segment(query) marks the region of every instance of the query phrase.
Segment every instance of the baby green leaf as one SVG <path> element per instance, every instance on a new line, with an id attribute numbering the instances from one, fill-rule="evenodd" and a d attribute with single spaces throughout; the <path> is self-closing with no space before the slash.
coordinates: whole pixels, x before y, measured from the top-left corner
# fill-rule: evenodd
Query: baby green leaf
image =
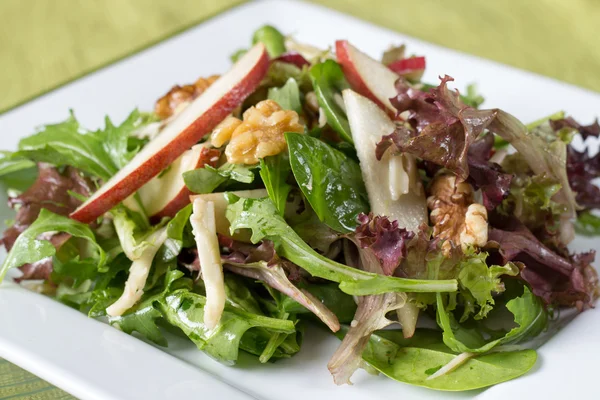
<path id="1" fill-rule="evenodd" d="M 341 97 L 341 92 L 345 89 L 349 88 L 349 85 L 345 78 L 342 70 L 339 64 L 332 60 L 326 60 L 325 62 L 314 65 L 310 70 L 310 75 L 319 105 L 324 111 L 327 118 L 327 123 L 347 142 L 353 143 L 351 132 L 348 120 L 345 112 L 338 102 L 342 100 L 336 101 L 336 95 Z"/>
<path id="2" fill-rule="evenodd" d="M 268 98 L 279 104 L 283 109 L 295 111 L 296 113 L 301 114 L 302 112 L 302 106 L 300 98 L 300 91 L 297 83 L 295 79 L 290 77 L 285 84 L 281 88 L 273 87 L 268 89 Z"/>
<path id="3" fill-rule="evenodd" d="M 291 187 L 286 181 L 291 171 L 289 159 L 287 153 L 281 153 L 274 156 L 270 156 L 260 160 L 260 174 L 270 199 L 272 200 L 281 215 L 284 213 L 287 200 Z"/>
<path id="4" fill-rule="evenodd" d="M 461 391 L 477 389 L 489 386 L 516 378 L 524 374 L 532 368 L 536 361 L 537 357 L 535 350 L 525 350 L 510 352 L 500 352 L 482 355 L 471 358 L 454 370 L 444 375 L 432 379 L 428 379 L 433 373 L 453 360 L 457 356 L 441 343 L 439 335 L 437 341 L 432 341 L 431 337 L 424 341 L 418 339 L 422 332 L 418 330 L 413 339 L 405 340 L 397 343 L 384 337 L 386 331 L 371 335 L 368 345 L 362 356 L 369 365 L 390 378 L 397 381 L 443 391 Z"/>

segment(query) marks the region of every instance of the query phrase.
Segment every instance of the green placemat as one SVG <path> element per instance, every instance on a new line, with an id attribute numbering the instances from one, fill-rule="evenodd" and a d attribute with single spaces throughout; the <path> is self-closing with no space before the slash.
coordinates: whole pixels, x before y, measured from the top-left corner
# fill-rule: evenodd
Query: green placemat
<path id="1" fill-rule="evenodd" d="M 243 1 L 241 0 L 157 0 L 151 1 L 129 0 L 78 1 L 74 0 L 1 0 L 0 5 L 0 57 L 2 68 L 0 76 L 0 110 L 6 110 L 31 99 L 45 92 L 157 42 Z M 600 19 L 600 2 L 593 0 L 543 0 L 531 1 L 515 0 L 493 1 L 458 0 L 451 1 L 433 0 L 312 0 L 389 28 L 445 46 L 502 62 L 595 90 L 600 92 L 600 48 L 596 45 L 597 23 Z M 0 359 L 0 399 L 66 399 L 70 396 L 18 367 Z"/>

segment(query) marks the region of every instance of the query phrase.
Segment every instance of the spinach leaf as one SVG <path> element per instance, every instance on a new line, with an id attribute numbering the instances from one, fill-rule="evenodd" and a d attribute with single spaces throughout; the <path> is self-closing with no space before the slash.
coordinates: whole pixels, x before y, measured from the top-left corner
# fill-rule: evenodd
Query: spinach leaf
<path id="1" fill-rule="evenodd" d="M 290 163 L 288 154 L 284 152 L 274 156 L 270 156 L 260 160 L 260 175 L 270 199 L 272 200 L 278 210 L 280 215 L 284 213 L 287 200 L 291 187 L 286 181 L 291 171 Z"/>
<path id="2" fill-rule="evenodd" d="M 453 360 L 456 356 L 451 350 L 442 343 L 437 332 L 418 330 L 414 337 L 407 340 L 401 338 L 384 330 L 370 336 L 369 343 L 362 355 L 363 359 L 371 366 L 388 377 L 397 381 L 438 390 L 449 391 L 461 391 L 477 389 L 489 386 L 516 378 L 524 374 L 532 368 L 537 358 L 536 352 L 532 350 L 525 350 L 509 352 L 501 352 L 481 355 L 469 359 L 453 371 L 432 379 L 427 379 L 436 371 Z"/>
<path id="3" fill-rule="evenodd" d="M 346 266 L 324 257 L 311 248 L 285 221 L 277 212 L 275 207 L 269 198 L 255 199 L 238 197 L 232 193 L 226 193 L 226 197 L 229 203 L 225 214 L 230 223 L 231 232 L 241 229 L 248 229 L 252 231 L 251 242 L 256 243 L 265 239 L 272 240 L 276 247 L 277 254 L 300 266 L 314 276 L 340 283 L 340 288 L 346 293 L 356 295 L 353 284 L 359 282 L 366 283 L 372 292 L 381 293 L 378 287 L 385 286 L 387 292 L 454 292 L 457 288 L 456 280 L 417 280 L 392 277 L 367 272 Z M 367 290 L 360 295 L 372 294 Z"/>
<path id="4" fill-rule="evenodd" d="M 584 211 L 579 214 L 575 223 L 575 229 L 577 233 L 582 235 L 589 236 L 595 236 L 600 235 L 600 217 L 591 213 L 590 211 Z"/>
<path id="5" fill-rule="evenodd" d="M 282 33 L 272 26 L 268 25 L 264 25 L 255 31 L 252 38 L 252 43 L 255 44 L 260 42 L 264 44 L 270 57 L 275 58 L 284 53 L 285 53 L 286 49 L 284 41 L 285 39 Z"/>
<path id="6" fill-rule="evenodd" d="M 291 167 L 295 178 L 300 188 L 320 220 L 336 231 L 346 233 L 354 230 L 357 225 L 357 218 L 360 213 L 368 213 L 370 208 L 366 191 L 358 163 L 348 157 L 343 153 L 335 149 L 318 139 L 305 135 L 286 132 L 285 136 L 289 150 Z"/>
<path id="7" fill-rule="evenodd" d="M 547 313 L 540 299 L 531 293 L 527 286 L 523 286 L 523 295 L 510 300 L 506 304 L 506 308 L 512 313 L 517 326 L 509 331 L 502 337 L 485 342 L 478 329 L 465 328 L 456 321 L 452 313 L 447 310 L 441 294 L 437 293 L 437 313 L 438 323 L 443 330 L 443 341 L 451 349 L 456 352 L 484 353 L 501 344 L 518 343 L 537 335 L 546 328 L 548 321 Z"/>
<path id="8" fill-rule="evenodd" d="M 252 172 L 253 167 L 237 164 L 232 164 L 226 163 L 218 168 L 207 165 L 201 168 L 185 172 L 183 176 L 184 181 L 189 190 L 195 193 L 202 194 L 211 193 L 220 186 L 233 181 L 248 184 L 253 182 L 255 177 L 253 170 Z"/>
<path id="9" fill-rule="evenodd" d="M 350 87 L 339 64 L 332 60 L 326 60 L 325 62 L 314 65 L 310 70 L 310 75 L 319 105 L 324 111 L 329 125 L 347 142 L 353 143 L 351 132 L 348 120 L 345 112 L 336 100 L 336 95 L 339 96 L 343 90 Z"/>
<path id="10" fill-rule="evenodd" d="M 296 113 L 301 114 L 302 112 L 302 107 L 299 87 L 295 79 L 290 77 L 285 84 L 279 88 L 275 87 L 269 88 L 267 97 L 280 105 L 283 109 L 295 111 Z"/>
<path id="11" fill-rule="evenodd" d="M 102 248 L 97 242 L 94 234 L 88 225 L 80 223 L 72 219 L 55 214 L 45 209 L 42 209 L 36 221 L 20 234 L 0 268 L 0 283 L 8 270 L 28 263 L 32 263 L 55 255 L 56 251 L 55 247 L 47 240 L 38 239 L 38 236 L 50 232 L 66 232 L 74 237 L 83 239 L 89 242 L 92 252 L 88 255 L 83 260 L 93 263 L 98 270 L 103 270 L 106 260 L 106 254 Z"/>

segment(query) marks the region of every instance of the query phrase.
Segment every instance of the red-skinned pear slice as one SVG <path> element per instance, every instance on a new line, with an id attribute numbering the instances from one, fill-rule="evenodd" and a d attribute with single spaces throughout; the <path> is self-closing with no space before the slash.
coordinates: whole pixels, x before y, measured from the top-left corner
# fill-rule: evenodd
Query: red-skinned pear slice
<path id="1" fill-rule="evenodd" d="M 156 176 L 138 190 L 139 195 L 145 210 L 152 222 L 157 222 L 164 217 L 173 217 L 177 212 L 190 203 L 190 196 L 191 192 L 187 188 L 183 179 L 183 173 L 192 170 L 203 167 L 207 165 L 215 166 L 219 158 L 220 152 L 215 149 L 211 149 L 209 143 L 204 143 L 194 146 L 185 152 L 162 174 Z"/>
<path id="2" fill-rule="evenodd" d="M 189 149 L 210 132 L 254 91 L 264 77 L 269 66 L 269 58 L 264 46 L 258 43 L 251 49 L 225 74 L 211 85 L 202 95 L 197 98 L 166 126 L 160 134 L 143 148 L 131 161 L 97 191 L 82 205 L 71 214 L 71 218 L 86 223 L 92 222 L 133 193 L 176 160 L 185 151 Z"/>
<path id="3" fill-rule="evenodd" d="M 399 76 L 381 63 L 362 52 L 345 40 L 338 40 L 336 43 L 336 55 L 338 62 L 341 66 L 345 76 L 353 89 L 362 95 L 367 97 L 383 109 L 390 115 L 394 116 L 396 112 L 389 99 L 396 96 L 395 83 Z"/>
<path id="4" fill-rule="evenodd" d="M 373 102 L 352 90 L 348 89 L 343 91 L 343 97 L 350 126 L 372 210 L 374 214 L 387 216 L 391 220 L 397 220 L 400 227 L 413 231 L 417 230 L 420 225 L 427 222 L 427 207 L 423 188 L 419 178 L 415 160 L 407 155 L 396 155 L 392 153 L 391 149 L 387 151 L 381 161 L 377 161 L 375 151 L 376 145 L 384 135 L 388 135 L 394 131 L 395 126 L 391 119 Z"/>

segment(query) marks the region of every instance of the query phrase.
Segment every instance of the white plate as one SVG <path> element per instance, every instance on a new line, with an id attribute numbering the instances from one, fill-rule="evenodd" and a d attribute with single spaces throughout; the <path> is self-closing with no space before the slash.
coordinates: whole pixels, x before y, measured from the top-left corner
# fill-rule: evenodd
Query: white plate
<path id="1" fill-rule="evenodd" d="M 212 360 L 183 340 L 171 339 L 167 353 L 47 298 L 6 282 L 0 290 L 0 355 L 82 399 L 168 399 L 193 398 L 318 400 L 331 398 L 358 399 L 403 398 L 437 399 L 478 397 L 482 399 L 531 398 L 555 398 L 596 393 L 597 358 L 600 353 L 600 311 L 594 310 L 583 313 L 540 349 L 537 366 L 525 377 L 484 390 L 467 393 L 444 393 L 413 387 L 360 371 L 353 378 L 355 386 L 335 387 L 325 365 L 339 342 L 319 329 L 310 330 L 300 353 L 291 359 L 261 366 L 244 356 L 237 368 L 226 367 Z M 565 108 L 576 118 L 587 123 L 600 111 L 600 95 L 540 76 L 422 42 L 317 6 L 293 2 L 266 1 L 246 4 L 127 59 L 43 96 L 0 117 L 1 149 L 15 149 L 19 138 L 32 133 L 36 126 L 65 119 L 71 107 L 85 127 L 94 128 L 102 125 L 105 113 L 120 122 L 133 108 L 151 109 L 154 101 L 174 84 L 192 82 L 198 77 L 223 72 L 230 66 L 229 56 L 235 49 L 247 47 L 253 30 L 267 22 L 293 34 L 301 41 L 325 47 L 344 37 L 376 57 L 391 43 L 407 43 L 410 53 L 427 55 L 428 67 L 424 81 L 436 82 L 438 75 L 450 74 L 460 89 L 475 81 L 486 98 L 486 105 L 504 108 L 527 122 Z M 599 249 L 597 240 L 586 239 L 576 241 L 575 250 Z M 398 25 L 401 30 L 402 13 L 398 10 Z M 2 216 L 9 215 L 7 208 L 1 208 Z"/>

